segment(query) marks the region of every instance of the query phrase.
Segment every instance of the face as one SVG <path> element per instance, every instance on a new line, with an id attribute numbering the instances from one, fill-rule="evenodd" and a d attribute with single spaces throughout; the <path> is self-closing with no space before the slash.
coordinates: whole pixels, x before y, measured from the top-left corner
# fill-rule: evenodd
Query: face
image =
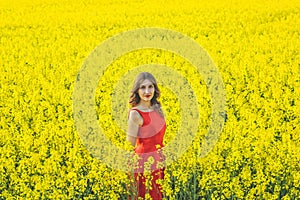
<path id="1" fill-rule="evenodd" d="M 140 87 L 138 91 L 139 96 L 142 101 L 149 101 L 153 98 L 155 89 L 153 83 L 147 79 L 145 79 L 140 85 Z"/>

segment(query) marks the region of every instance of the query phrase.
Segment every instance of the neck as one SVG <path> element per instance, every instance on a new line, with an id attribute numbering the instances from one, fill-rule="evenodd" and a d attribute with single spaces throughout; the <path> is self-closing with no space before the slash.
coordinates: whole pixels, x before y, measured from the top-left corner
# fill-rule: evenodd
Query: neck
<path id="1" fill-rule="evenodd" d="M 146 101 L 141 101 L 139 104 L 140 106 L 145 108 L 150 109 L 151 107 L 151 102 L 150 101 L 144 102 Z"/>

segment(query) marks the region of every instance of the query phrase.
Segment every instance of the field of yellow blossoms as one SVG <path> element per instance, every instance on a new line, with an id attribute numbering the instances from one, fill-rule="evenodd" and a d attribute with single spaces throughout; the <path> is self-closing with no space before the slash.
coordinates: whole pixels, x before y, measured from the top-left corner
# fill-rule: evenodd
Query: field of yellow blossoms
<path id="1" fill-rule="evenodd" d="M 193 140 L 181 157 L 167 167 L 163 187 L 166 199 L 300 199 L 300 1 L 292 0 L 252 0 L 173 1 L 161 0 L 146 1 L 138 0 L 127 1 L 67 0 L 39 0 L 35 1 L 17 0 L 0 0 L 0 199 L 127 199 L 128 193 L 127 187 L 130 182 L 127 177 L 127 173 L 113 168 L 93 156 L 83 144 L 74 124 L 72 95 L 77 74 L 85 60 L 96 47 L 108 38 L 125 31 L 148 27 L 169 29 L 190 37 L 206 50 L 215 64 L 223 81 L 226 93 L 226 115 L 222 131 L 215 146 L 205 157 L 200 157 L 199 152 L 210 124 L 212 101 L 201 73 L 197 73 L 192 65 L 179 55 L 159 49 L 142 49 L 127 53 L 115 60 L 102 75 L 97 88 L 95 102 L 99 123 L 107 137 L 116 146 L 126 149 L 124 125 L 127 115 L 111 100 L 115 92 L 128 95 L 134 79 L 127 85 L 118 84 L 119 79 L 126 79 L 126 74 L 132 74 L 133 78 L 139 71 L 148 69 L 139 66 L 155 63 L 168 66 L 187 80 L 186 87 L 191 87 L 196 98 L 199 115 L 199 124 Z M 167 129 L 165 137 L 166 146 L 176 137 L 181 116 L 184 111 L 180 97 L 170 87 L 160 83 L 161 93 L 161 102 L 166 115 Z M 155 73 L 159 76 L 159 70 L 151 69 Z M 188 141 L 181 140 L 180 144 L 185 145 Z M 173 85 L 179 83 L 175 79 Z"/>

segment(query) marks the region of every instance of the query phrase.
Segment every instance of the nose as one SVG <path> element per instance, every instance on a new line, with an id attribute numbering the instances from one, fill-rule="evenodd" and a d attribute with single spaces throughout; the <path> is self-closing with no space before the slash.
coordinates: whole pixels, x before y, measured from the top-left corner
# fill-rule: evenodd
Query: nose
<path id="1" fill-rule="evenodd" d="M 146 88 L 145 93 L 148 94 L 150 90 L 149 88 Z"/>
<path id="2" fill-rule="evenodd" d="M 146 87 L 145 92 L 147 94 L 149 94 L 151 90 L 151 88 Z"/>

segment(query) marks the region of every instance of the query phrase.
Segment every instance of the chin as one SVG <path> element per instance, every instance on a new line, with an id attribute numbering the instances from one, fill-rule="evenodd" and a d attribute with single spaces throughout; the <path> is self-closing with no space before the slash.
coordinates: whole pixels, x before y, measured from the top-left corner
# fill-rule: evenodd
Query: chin
<path id="1" fill-rule="evenodd" d="M 144 98 L 146 99 L 142 99 L 147 102 L 150 101 L 151 101 L 152 98 Z"/>

